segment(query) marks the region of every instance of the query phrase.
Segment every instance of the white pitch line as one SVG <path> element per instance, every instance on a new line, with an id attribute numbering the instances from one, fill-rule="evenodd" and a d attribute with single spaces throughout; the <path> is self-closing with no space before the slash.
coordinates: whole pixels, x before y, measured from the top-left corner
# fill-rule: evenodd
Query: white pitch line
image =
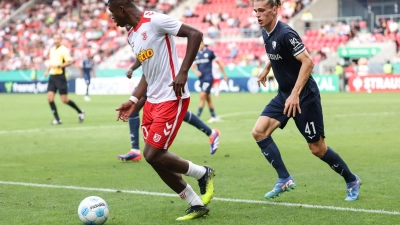
<path id="1" fill-rule="evenodd" d="M 126 126 L 122 125 L 110 125 L 108 126 L 85 126 L 73 127 L 61 128 L 63 127 L 55 128 L 46 128 L 36 129 L 14 130 L 0 130 L 0 135 L 4 134 L 21 133 L 29 133 L 42 132 L 65 131 L 78 131 L 82 130 L 101 129 L 108 129 L 124 127 Z M 400 114 L 400 112 L 376 112 L 372 113 L 364 113 L 342 114 L 324 114 L 324 117 L 351 117 L 372 116 L 395 115 Z M 217 117 L 222 118 L 244 115 L 249 114 L 255 114 L 260 113 L 257 115 L 261 114 L 261 111 L 246 111 L 242 112 L 238 112 L 232 113 L 222 114 Z"/>
<path id="2" fill-rule="evenodd" d="M 126 127 L 123 125 L 111 125 L 107 126 L 86 126 L 72 127 L 62 128 L 63 127 L 56 128 L 49 128 L 35 129 L 15 130 L 0 130 L 0 134 L 19 133 L 27 133 L 44 132 L 63 131 L 77 131 L 81 130 L 100 129 L 104 129 L 115 128 Z"/>
<path id="3" fill-rule="evenodd" d="M 261 204 L 281 206 L 290 207 L 297 207 L 313 209 L 322 209 L 338 211 L 357 212 L 367 213 L 374 214 L 400 215 L 399 211 L 376 210 L 372 209 L 363 209 L 343 207 L 317 205 L 295 203 L 263 201 L 257 200 L 240 199 L 222 198 L 214 197 L 213 200 L 227 202 L 232 202 L 254 204 Z M 13 185 L 33 187 L 51 188 L 62 189 L 82 190 L 87 191 L 115 192 L 119 192 L 132 194 L 147 195 L 154 196 L 173 197 L 177 197 L 177 194 L 164 193 L 156 192 L 152 192 L 136 190 L 122 190 L 102 188 L 96 188 L 73 186 L 52 185 L 46 184 L 28 183 L 22 182 L 0 181 L 0 184 L 7 185 Z"/>

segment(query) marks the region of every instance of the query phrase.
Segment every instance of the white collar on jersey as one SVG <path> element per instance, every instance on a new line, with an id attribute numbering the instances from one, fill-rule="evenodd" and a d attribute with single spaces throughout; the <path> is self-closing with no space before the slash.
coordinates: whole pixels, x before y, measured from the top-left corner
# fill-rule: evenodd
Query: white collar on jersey
<path id="1" fill-rule="evenodd" d="M 268 35 L 269 37 L 270 35 L 274 30 L 276 27 L 278 22 L 279 22 L 278 18 L 274 27 L 271 31 L 271 32 L 266 31 L 266 32 Z"/>

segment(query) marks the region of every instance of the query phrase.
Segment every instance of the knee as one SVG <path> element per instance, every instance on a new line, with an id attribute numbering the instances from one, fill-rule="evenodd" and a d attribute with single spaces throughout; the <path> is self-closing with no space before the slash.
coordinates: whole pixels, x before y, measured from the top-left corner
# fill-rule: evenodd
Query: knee
<path id="1" fill-rule="evenodd" d="M 152 152 L 145 151 L 143 155 L 147 163 L 148 163 L 153 166 L 157 166 L 155 167 L 162 165 L 162 157 L 160 157 L 160 154 L 152 154 Z"/>
<path id="2" fill-rule="evenodd" d="M 313 144 L 309 144 L 309 149 L 311 150 L 312 154 L 319 158 L 323 157 L 327 150 L 327 149 L 322 146 L 323 145 Z"/>
<path id="3" fill-rule="evenodd" d="M 265 138 L 266 135 L 265 132 L 264 132 L 260 130 L 255 127 L 254 129 L 253 127 L 252 134 L 253 138 L 256 140 L 260 140 L 264 138 Z"/>

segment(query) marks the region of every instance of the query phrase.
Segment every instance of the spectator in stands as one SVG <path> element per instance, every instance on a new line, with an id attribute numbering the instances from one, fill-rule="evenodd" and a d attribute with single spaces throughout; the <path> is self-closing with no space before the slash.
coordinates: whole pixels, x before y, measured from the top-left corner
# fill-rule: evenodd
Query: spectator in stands
<path id="1" fill-rule="evenodd" d="M 185 7 L 184 11 L 184 15 L 186 18 L 197 17 L 193 12 L 190 7 L 186 6 L 188 7 Z"/>
<path id="2" fill-rule="evenodd" d="M 232 42 L 227 45 L 229 46 L 227 46 L 230 51 L 228 58 L 232 59 L 236 58 L 237 55 L 239 51 L 237 44 L 234 42 Z"/>
<path id="3" fill-rule="evenodd" d="M 384 34 L 385 29 L 381 21 L 379 20 L 378 20 L 374 28 L 374 33 L 377 34 Z"/>
<path id="4" fill-rule="evenodd" d="M 393 74 L 393 67 L 390 61 L 391 60 L 386 60 L 388 61 L 384 64 L 383 69 L 384 73 L 387 74 Z"/>

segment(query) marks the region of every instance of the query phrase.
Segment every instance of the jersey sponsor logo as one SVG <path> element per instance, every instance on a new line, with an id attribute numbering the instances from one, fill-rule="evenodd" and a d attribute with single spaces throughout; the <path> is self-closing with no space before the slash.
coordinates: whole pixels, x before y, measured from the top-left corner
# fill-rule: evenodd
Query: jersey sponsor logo
<path id="1" fill-rule="evenodd" d="M 299 50 L 302 46 L 301 42 L 295 38 L 291 38 L 293 39 L 289 39 L 290 42 L 294 48 L 292 48 L 296 51 Z"/>
<path id="2" fill-rule="evenodd" d="M 137 58 L 141 63 L 146 60 L 150 58 L 154 55 L 154 51 L 151 49 L 146 49 L 148 50 L 144 50 L 140 51 L 140 52 L 137 56 Z"/>
<path id="3" fill-rule="evenodd" d="M 147 39 L 147 35 L 146 31 L 142 33 L 142 39 L 145 40 Z"/>
<path id="4" fill-rule="evenodd" d="M 269 59 L 271 60 L 275 60 L 276 61 L 282 59 L 284 59 L 278 54 L 268 54 Z"/>
<path id="5" fill-rule="evenodd" d="M 272 41 L 272 46 L 275 51 L 276 46 L 276 42 L 274 41 Z"/>
<path id="6" fill-rule="evenodd" d="M 153 141 L 155 142 L 159 142 L 161 139 L 161 135 L 160 135 L 156 133 L 155 133 L 153 137 Z"/>
<path id="7" fill-rule="evenodd" d="M 203 59 L 199 59 L 195 60 L 195 63 L 198 64 L 208 63 L 211 61 L 207 58 Z"/>

